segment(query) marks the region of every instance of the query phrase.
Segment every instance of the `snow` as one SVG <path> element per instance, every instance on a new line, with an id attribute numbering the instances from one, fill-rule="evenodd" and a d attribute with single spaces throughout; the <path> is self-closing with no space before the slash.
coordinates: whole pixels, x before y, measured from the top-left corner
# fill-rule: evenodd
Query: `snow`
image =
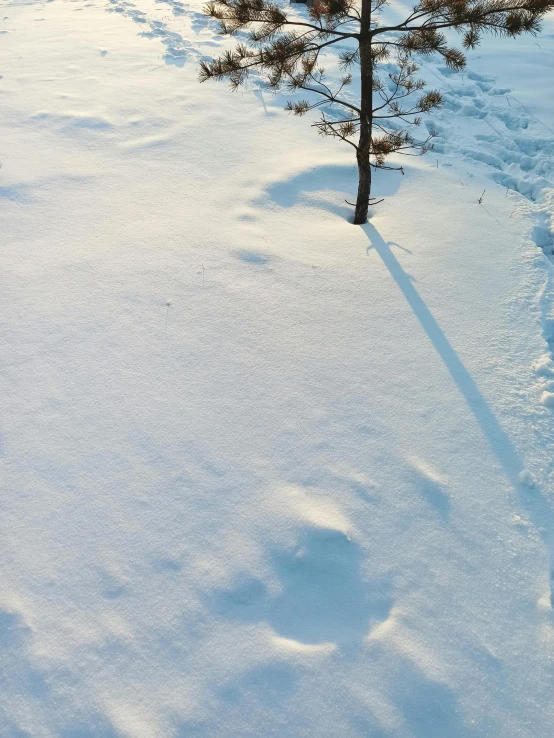
<path id="1" fill-rule="evenodd" d="M 519 477 L 519 482 L 527 487 L 531 488 L 535 485 L 535 480 L 532 474 L 527 470 L 525 469 L 520 472 Z"/>
<path id="2" fill-rule="evenodd" d="M 553 326 L 554 103 L 549 60 L 554 53 L 554 21 L 537 40 L 485 41 L 462 76 L 449 76 L 439 63 L 425 63 L 423 75 L 445 92 L 446 107 L 427 122 L 438 130 L 436 153 L 407 161 L 406 174 L 380 173 L 375 193 L 385 197 L 363 229 L 347 222 L 356 181 L 350 150 L 316 136 L 308 121 L 286 116 L 281 102 L 256 86 L 234 95 L 220 85 L 197 83 L 197 61 L 225 47 L 193 2 L 12 2 L 0 14 L 2 318 L 2 512 L 0 612 L 0 736 L 10 738 L 188 738 L 194 736 L 361 736 L 373 738 L 527 738 L 551 735 L 554 628 L 550 585 L 554 525 Z"/>

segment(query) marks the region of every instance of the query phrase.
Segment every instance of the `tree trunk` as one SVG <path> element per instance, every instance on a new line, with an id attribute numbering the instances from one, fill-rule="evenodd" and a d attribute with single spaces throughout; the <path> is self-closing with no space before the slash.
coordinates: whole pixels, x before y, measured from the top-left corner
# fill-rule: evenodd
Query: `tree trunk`
<path id="1" fill-rule="evenodd" d="M 357 158 L 359 178 L 359 185 L 355 211 L 354 224 L 361 225 L 367 221 L 368 209 L 371 190 L 371 175 L 370 156 L 372 132 L 372 99 L 373 95 L 372 84 L 373 71 L 371 53 L 372 49 L 371 26 L 371 0 L 362 0 L 360 39 L 360 57 L 361 91 L 360 107 L 361 111 L 360 120 L 360 134 L 357 153 Z"/>
<path id="2" fill-rule="evenodd" d="M 363 224 L 367 221 L 369 201 L 371 189 L 370 142 L 371 144 L 371 126 L 366 123 L 362 122 L 361 127 L 359 144 L 357 154 L 357 158 L 359 181 L 358 191 L 355 210 L 354 224 L 359 225 Z"/>

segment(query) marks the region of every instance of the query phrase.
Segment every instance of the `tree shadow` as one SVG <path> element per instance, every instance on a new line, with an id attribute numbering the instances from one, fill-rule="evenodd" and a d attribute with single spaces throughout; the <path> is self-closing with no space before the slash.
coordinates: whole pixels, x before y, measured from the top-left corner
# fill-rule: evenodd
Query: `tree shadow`
<path id="1" fill-rule="evenodd" d="M 274 203 L 283 208 L 289 208 L 299 203 L 312 207 L 334 213 L 351 222 L 353 218 L 353 208 L 346 203 L 346 198 L 351 202 L 355 201 L 358 183 L 355 165 L 350 166 L 338 165 L 322 165 L 295 175 L 287 180 L 273 183 L 266 189 L 266 194 Z M 401 174 L 397 172 L 382 172 L 378 171 L 373 174 L 373 195 L 378 198 L 394 195 L 399 186 Z"/>
<path id="2" fill-rule="evenodd" d="M 410 473 L 420 494 L 435 511 L 443 522 L 447 522 L 449 519 L 452 505 L 449 497 L 439 482 L 422 473 L 418 468 L 412 466 Z"/>
<path id="3" fill-rule="evenodd" d="M 15 686 L 19 692 L 27 694 L 29 698 L 37 699 L 44 699 L 50 694 L 50 686 L 44 674 L 37 664 L 37 659 L 33 656 L 29 646 L 32 635 L 32 631 L 20 613 L 7 610 L 0 608 L 0 649 L 1 659 L 0 668 L 3 683 Z"/>
<path id="4" fill-rule="evenodd" d="M 293 696 L 297 688 L 298 672 L 295 667 L 285 663 L 272 662 L 257 665 L 245 672 L 240 672 L 230 677 L 223 686 L 216 690 L 218 697 L 227 703 L 238 704 L 246 698 L 250 703 L 256 702 L 265 707 L 271 707 L 284 703 Z"/>
<path id="5" fill-rule="evenodd" d="M 489 445 L 514 489 L 520 502 L 524 507 L 548 549 L 551 560 L 551 570 L 554 570 L 552 565 L 553 549 L 552 531 L 554 527 L 554 516 L 549 502 L 536 486 L 532 492 L 519 479 L 524 467 L 517 451 L 483 396 L 473 378 L 460 359 L 422 298 L 415 287 L 411 278 L 406 273 L 394 255 L 391 247 L 398 245 L 393 242 L 386 242 L 373 224 L 367 223 L 363 228 L 370 243 L 367 249 L 368 254 L 371 249 L 375 250 L 389 271 L 391 276 L 409 304 L 414 314 L 448 371 L 458 390 L 468 405 Z"/>
<path id="6" fill-rule="evenodd" d="M 392 604 L 388 581 L 365 581 L 361 574 L 362 553 L 357 543 L 339 531 L 327 529 L 306 529 L 296 550 L 275 552 L 273 556 L 274 569 L 278 575 L 282 586 L 280 595 L 271 602 L 268 612 L 268 620 L 275 631 L 284 637 L 308 644 L 331 642 L 342 644 L 361 641 L 369 631 L 371 621 L 382 621 L 387 618 Z"/>
<path id="7" fill-rule="evenodd" d="M 406 660 L 402 674 L 403 678 L 394 683 L 391 697 L 402 715 L 413 738 L 470 738 L 476 735 L 475 729 L 465 721 L 460 706 L 452 689 L 447 685 L 432 679 L 423 671 L 410 662 Z"/>
<path id="8" fill-rule="evenodd" d="M 230 589 L 216 591 L 211 594 L 210 609 L 221 616 L 246 622 L 267 622 L 279 636 L 305 644 L 335 643 L 344 648 L 352 645 L 356 647 L 367 634 L 373 622 L 386 620 L 393 602 L 388 578 L 367 581 L 361 571 L 362 553 L 358 544 L 340 531 L 307 527 L 302 533 L 297 545 L 291 549 L 278 548 L 270 553 L 273 569 L 280 583 L 279 593 L 270 594 L 262 580 L 248 575 L 240 578 Z"/>

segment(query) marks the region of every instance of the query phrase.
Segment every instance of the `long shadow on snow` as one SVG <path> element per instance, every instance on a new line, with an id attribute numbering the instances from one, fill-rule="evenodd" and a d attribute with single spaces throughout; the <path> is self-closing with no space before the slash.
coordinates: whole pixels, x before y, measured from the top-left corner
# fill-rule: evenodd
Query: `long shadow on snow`
<path id="1" fill-rule="evenodd" d="M 370 243 L 367 250 L 375 249 L 406 299 L 418 321 L 437 352 L 475 417 L 491 448 L 511 483 L 521 503 L 526 509 L 548 550 L 551 561 L 551 581 L 554 582 L 553 542 L 552 535 L 554 528 L 554 515 L 549 503 L 536 487 L 531 491 L 520 482 L 519 476 L 523 469 L 523 465 L 514 446 L 496 418 L 472 377 L 445 336 L 439 325 L 391 250 L 391 246 L 397 246 L 392 242 L 386 242 L 374 226 L 369 223 L 363 227 Z M 551 597 L 554 606 L 554 593 Z"/>

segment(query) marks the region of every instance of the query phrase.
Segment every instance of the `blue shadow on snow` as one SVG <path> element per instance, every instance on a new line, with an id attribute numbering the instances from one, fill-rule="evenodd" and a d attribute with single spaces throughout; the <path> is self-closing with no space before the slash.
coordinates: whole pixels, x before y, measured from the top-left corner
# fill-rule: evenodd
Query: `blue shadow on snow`
<path id="1" fill-rule="evenodd" d="M 551 560 L 552 579 L 554 579 L 553 550 L 552 530 L 554 529 L 554 516 L 549 503 L 537 487 L 531 491 L 521 484 L 519 476 L 524 467 L 513 444 L 493 413 L 474 380 L 449 342 L 436 320 L 393 253 L 391 247 L 398 244 L 385 241 L 376 228 L 368 222 L 363 228 L 370 243 L 366 250 L 375 249 L 410 306 L 414 314 L 445 366 L 462 396 L 475 417 L 487 441 L 520 500 L 548 549 Z"/>

